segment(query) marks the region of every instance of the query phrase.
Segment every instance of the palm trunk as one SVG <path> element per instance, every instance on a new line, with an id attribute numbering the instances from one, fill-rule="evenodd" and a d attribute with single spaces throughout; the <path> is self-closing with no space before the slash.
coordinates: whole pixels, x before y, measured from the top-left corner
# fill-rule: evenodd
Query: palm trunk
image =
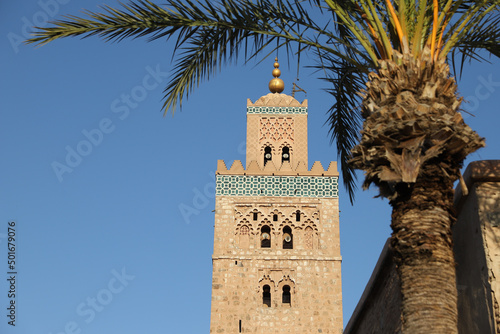
<path id="1" fill-rule="evenodd" d="M 451 211 L 453 196 L 453 185 L 439 168 L 430 168 L 434 171 L 428 173 L 424 179 L 419 180 L 395 200 L 391 201 L 393 209 L 391 226 L 393 230 L 391 241 L 401 282 L 402 301 L 402 327 L 404 333 L 421 334 L 439 333 L 440 334 L 457 333 L 457 297 L 455 275 L 455 264 L 452 247 L 452 234 L 451 229 L 454 219 Z"/>
<path id="2" fill-rule="evenodd" d="M 381 196 L 388 198 L 393 208 L 391 241 L 401 282 L 402 302 L 402 332 L 408 334 L 457 333 L 457 298 L 451 228 L 454 221 L 453 210 L 453 183 L 459 176 L 459 170 L 466 156 L 484 145 L 484 140 L 467 126 L 458 111 L 462 99 L 456 94 L 457 87 L 454 79 L 450 77 L 448 65 L 432 62 L 428 53 L 417 61 L 410 55 L 400 56 L 397 62 L 381 60 L 381 67 L 377 73 L 370 73 L 362 111 L 365 120 L 360 143 L 352 150 L 351 166 L 365 171 L 364 189 L 373 183 L 379 187 Z"/>

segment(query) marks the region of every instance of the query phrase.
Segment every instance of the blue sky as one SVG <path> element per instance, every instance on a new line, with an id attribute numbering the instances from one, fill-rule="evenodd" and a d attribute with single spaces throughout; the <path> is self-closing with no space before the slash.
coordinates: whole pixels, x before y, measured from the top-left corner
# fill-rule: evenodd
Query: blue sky
<path id="1" fill-rule="evenodd" d="M 218 158 L 230 165 L 234 159 L 244 159 L 246 98 L 254 101 L 268 92 L 273 60 L 227 67 L 208 83 L 203 83 L 175 115 L 161 116 L 162 92 L 168 81 L 172 43 L 163 41 L 128 40 L 121 43 L 105 43 L 95 38 L 61 40 L 39 48 L 20 44 L 31 24 L 43 25 L 46 20 L 64 14 L 76 14 L 82 9 L 96 9 L 102 3 L 116 5 L 116 1 L 90 0 L 27 0 L 0 3 L 2 59 L 1 63 L 0 184 L 0 332 L 5 333 L 125 333 L 161 332 L 197 334 L 209 331 L 211 280 L 211 257 L 213 244 L 214 174 Z M 375 199 L 376 191 L 358 191 L 354 207 L 341 189 L 341 246 L 343 262 L 344 323 L 348 320 L 361 295 L 389 234 L 390 210 L 386 200 Z M 472 155 L 467 161 L 499 158 L 500 62 L 467 65 L 459 83 L 460 93 L 471 102 L 463 107 L 476 116 L 464 115 L 466 121 L 487 140 L 487 147 Z M 329 143 L 325 112 L 332 103 L 315 73 L 301 68 L 299 85 L 308 92 L 295 95 L 301 101 L 306 97 L 309 102 L 309 162 L 321 161 L 324 166 L 336 158 L 336 151 Z M 17 315 L 15 328 L 7 324 L 8 289 L 6 235 L 9 221 L 16 221 L 17 245 Z M 286 93 L 290 94 L 297 67 L 283 58 L 280 62 Z"/>

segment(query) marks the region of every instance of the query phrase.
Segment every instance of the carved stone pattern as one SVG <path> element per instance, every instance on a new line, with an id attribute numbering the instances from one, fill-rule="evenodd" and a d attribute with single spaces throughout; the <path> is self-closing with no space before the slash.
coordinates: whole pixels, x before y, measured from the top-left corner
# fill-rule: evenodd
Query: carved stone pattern
<path id="1" fill-rule="evenodd" d="M 243 235 L 249 235 L 249 227 L 245 225 L 243 225 L 240 229 L 240 234 Z"/>
<path id="2" fill-rule="evenodd" d="M 318 235 L 319 213 L 318 208 L 303 207 L 299 205 L 287 205 L 283 206 L 278 204 L 274 206 L 259 207 L 243 205 L 235 207 L 235 235 L 239 235 L 239 249 L 247 249 L 251 244 L 260 249 L 259 243 L 261 228 L 266 225 L 270 227 L 271 231 L 271 249 L 281 249 L 280 242 L 282 240 L 283 230 L 286 226 L 291 227 L 294 237 L 298 237 L 296 245 L 301 249 L 311 250 L 317 249 Z M 300 212 L 300 221 L 296 221 L 296 213 Z M 278 220 L 273 220 L 275 214 Z M 254 221 L 254 214 L 258 215 Z M 304 236 L 301 242 L 300 235 Z"/>
<path id="3" fill-rule="evenodd" d="M 306 249 L 313 249 L 313 233 L 314 233 L 312 228 L 308 226 L 305 230 L 305 239 Z"/>
<path id="4" fill-rule="evenodd" d="M 262 206 L 246 205 L 236 206 L 234 216 L 236 221 L 242 222 L 241 226 L 246 225 L 250 227 L 252 223 L 266 221 L 272 222 L 274 213 L 278 215 L 278 222 L 290 222 L 290 224 L 300 226 L 304 228 L 309 226 L 307 222 L 318 223 L 320 218 L 319 213 L 319 209 L 315 207 L 304 207 L 300 205 L 284 205 L 276 204 L 272 206 Z M 300 222 L 295 222 L 296 213 L 300 211 L 301 218 Z M 253 221 L 253 214 L 257 213 L 257 220 Z"/>
<path id="5" fill-rule="evenodd" d="M 267 140 L 279 141 L 286 140 L 294 141 L 294 122 L 293 118 L 289 117 L 285 118 L 271 118 L 263 117 L 260 121 L 260 142 Z"/>

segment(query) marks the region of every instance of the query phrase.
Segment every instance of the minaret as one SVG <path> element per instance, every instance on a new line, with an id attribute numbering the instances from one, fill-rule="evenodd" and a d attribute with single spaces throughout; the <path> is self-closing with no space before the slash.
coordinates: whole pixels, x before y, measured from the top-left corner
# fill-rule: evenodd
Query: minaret
<path id="1" fill-rule="evenodd" d="M 280 77 L 279 65 L 276 58 L 273 73 L 274 78 L 269 83 L 270 93 L 260 98 L 254 103 L 249 99 L 247 103 L 247 137 L 246 170 L 240 160 L 234 161 L 230 169 L 219 159 L 217 168 L 211 318 L 210 333 L 342 333 L 342 326 L 341 261 L 339 237 L 338 175 L 336 162 L 331 162 L 326 171 L 318 160 L 308 170 L 307 131 L 307 99 L 300 103 L 293 97 L 283 94 L 284 84 Z"/>

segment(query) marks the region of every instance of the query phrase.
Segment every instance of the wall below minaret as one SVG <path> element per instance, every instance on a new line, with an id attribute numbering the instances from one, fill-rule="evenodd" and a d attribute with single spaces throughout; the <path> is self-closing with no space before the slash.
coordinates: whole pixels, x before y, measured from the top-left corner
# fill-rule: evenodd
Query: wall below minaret
<path id="1" fill-rule="evenodd" d="M 338 198 L 271 197 L 251 196 L 216 196 L 213 266 L 211 333 L 259 333 L 263 334 L 284 333 L 342 333 L 343 324 L 342 315 L 341 262 L 339 236 Z M 258 232 L 259 225 L 273 212 L 279 212 L 280 216 L 279 221 L 273 224 L 266 220 L 266 224 L 273 225 L 272 238 L 272 248 L 264 249 L 260 247 L 260 240 Z M 294 249 L 282 249 L 280 243 L 282 239 L 279 226 L 285 220 L 288 226 L 293 226 Z M 303 230 L 307 224 L 314 224 L 316 233 L 313 249 L 307 249 Z M 281 287 L 286 283 L 292 287 L 291 304 L 283 304 L 281 298 Z M 271 285 L 271 308 L 262 303 L 262 288 L 264 284 Z M 243 244 L 238 229 L 242 221 L 250 228 L 248 238 Z M 304 213 L 304 219 L 300 222 L 284 219 L 297 209 Z M 253 222 L 252 211 L 259 211 L 259 218 Z"/>

